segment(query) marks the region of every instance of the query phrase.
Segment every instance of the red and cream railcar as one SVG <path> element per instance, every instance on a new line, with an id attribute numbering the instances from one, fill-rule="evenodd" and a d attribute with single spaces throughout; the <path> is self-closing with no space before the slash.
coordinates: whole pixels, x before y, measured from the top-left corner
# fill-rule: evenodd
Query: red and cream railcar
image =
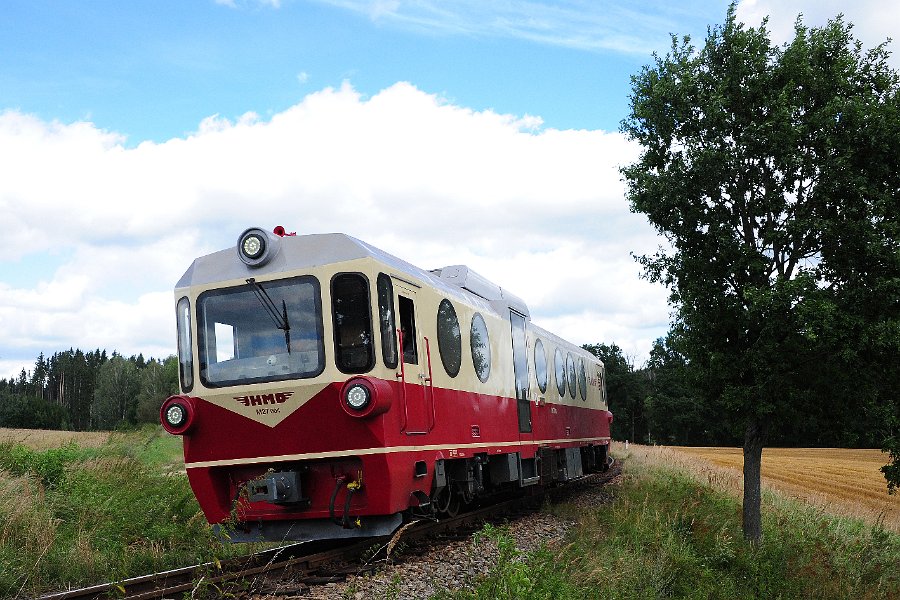
<path id="1" fill-rule="evenodd" d="M 196 259 L 175 288 L 181 394 L 167 399 L 160 412 L 167 431 L 183 436 L 185 464 L 190 483 L 209 523 L 229 525 L 220 531 L 232 541 L 317 539 L 390 534 L 411 513 L 450 514 L 479 498 L 572 479 L 607 466 L 611 413 L 607 411 L 603 365 L 593 355 L 531 324 L 525 303 L 461 265 L 426 272 L 345 234 L 288 236 L 280 226 L 272 233 L 255 228 L 243 232 L 234 248 Z"/>

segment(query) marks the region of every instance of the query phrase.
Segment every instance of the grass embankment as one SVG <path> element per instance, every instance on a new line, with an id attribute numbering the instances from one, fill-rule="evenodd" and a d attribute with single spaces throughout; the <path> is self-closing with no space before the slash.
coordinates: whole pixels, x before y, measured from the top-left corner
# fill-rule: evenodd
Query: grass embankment
<path id="1" fill-rule="evenodd" d="M 685 459 L 669 453 L 633 446 L 631 451 L 619 454 L 626 460 L 623 480 L 612 504 L 586 509 L 563 505 L 552 510 L 578 522 L 564 548 L 545 548 L 522 557 L 501 529 L 489 532 L 500 543 L 501 559 L 491 575 L 475 589 L 444 598 L 704 598 L 775 598 L 858 599 L 900 598 L 900 536 L 877 524 L 825 514 L 822 510 L 772 493 L 764 494 L 764 540 L 755 547 L 744 542 L 740 526 L 741 506 L 728 473 L 683 463 Z"/>
<path id="2" fill-rule="evenodd" d="M 106 582 L 247 552 L 248 546 L 224 546 L 212 536 L 183 474 L 180 439 L 163 433 L 161 428 L 149 428 L 139 432 L 109 435 L 107 440 L 75 439 L 53 448 L 41 434 L 33 433 L 28 440 L 0 442 L 0 597 L 32 597 L 40 593 Z"/>

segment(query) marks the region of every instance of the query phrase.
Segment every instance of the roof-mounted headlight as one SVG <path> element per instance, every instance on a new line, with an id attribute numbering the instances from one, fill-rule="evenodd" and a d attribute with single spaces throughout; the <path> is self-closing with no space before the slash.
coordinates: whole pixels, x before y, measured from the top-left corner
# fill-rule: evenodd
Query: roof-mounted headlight
<path id="1" fill-rule="evenodd" d="M 247 265 L 253 267 L 258 267 L 264 265 L 277 255 L 280 249 L 281 237 L 269 233 L 262 229 L 254 227 L 246 230 L 239 236 L 237 247 L 238 257 Z"/>

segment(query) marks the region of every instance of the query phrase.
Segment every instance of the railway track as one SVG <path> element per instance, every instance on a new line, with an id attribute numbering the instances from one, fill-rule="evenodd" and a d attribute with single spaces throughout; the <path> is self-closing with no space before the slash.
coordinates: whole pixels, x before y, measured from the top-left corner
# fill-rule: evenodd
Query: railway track
<path id="1" fill-rule="evenodd" d="M 304 594 L 310 587 L 343 581 L 347 576 L 374 571 L 380 561 L 388 558 L 401 540 L 404 544 L 427 543 L 426 540 L 457 539 L 469 536 L 486 522 L 512 519 L 536 511 L 547 500 L 556 502 L 564 500 L 587 485 L 602 485 L 620 473 L 620 465 L 616 464 L 607 472 L 589 475 L 558 488 L 552 488 L 541 493 L 510 499 L 438 521 L 426 518 L 410 521 L 392 536 L 344 543 L 336 547 L 335 543 L 309 542 L 289 545 L 243 557 L 181 568 L 106 584 L 42 595 L 41 600 L 88 600 L 112 598 L 124 598 L 136 600 L 202 595 L 207 592 L 221 592 L 227 587 L 231 593 L 243 592 L 248 595 L 253 593 Z M 271 581 L 290 580 L 290 584 L 275 586 Z"/>

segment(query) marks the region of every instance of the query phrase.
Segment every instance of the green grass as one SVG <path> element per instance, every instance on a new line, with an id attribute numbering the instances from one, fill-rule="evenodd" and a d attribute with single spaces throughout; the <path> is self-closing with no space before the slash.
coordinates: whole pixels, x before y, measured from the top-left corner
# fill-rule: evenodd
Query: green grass
<path id="1" fill-rule="evenodd" d="M 624 479 L 612 503 L 586 509 L 561 504 L 551 510 L 578 522 L 563 547 L 543 548 L 528 554 L 518 551 L 504 528 L 488 528 L 484 534 L 494 540 L 501 556 L 491 573 L 470 590 L 438 595 L 446 599 L 520 598 L 525 599 L 578 598 L 618 599 L 693 598 L 877 599 L 900 598 L 900 537 L 876 525 L 825 515 L 820 511 L 768 494 L 764 501 L 764 539 L 757 547 L 744 543 L 741 533 L 739 499 L 664 465 L 629 459 Z M 73 444 L 38 452 L 17 444 L 0 445 L 0 597 L 34 596 L 44 592 L 114 580 L 244 553 L 255 548 L 245 545 L 223 546 L 210 532 L 181 470 L 180 439 L 163 434 L 159 428 L 117 435 L 101 448 L 82 448 Z"/>
<path id="2" fill-rule="evenodd" d="M 45 592 L 116 580 L 180 566 L 219 559 L 251 551 L 251 545 L 224 546 L 213 536 L 191 492 L 186 476 L 175 468 L 181 461 L 180 439 L 161 433 L 160 427 L 115 436 L 101 448 L 81 448 L 74 444 L 39 452 L 16 444 L 0 445 L 0 597 L 32 596 Z"/>
<path id="3" fill-rule="evenodd" d="M 493 571 L 472 590 L 438 597 L 458 599 L 516 598 L 527 599 L 576 598 L 630 599 L 678 598 L 715 599 L 751 598 L 870 599 L 900 598 L 900 537 L 881 527 L 829 516 L 811 508 L 771 495 L 764 502 L 764 540 L 756 546 L 742 540 L 739 500 L 672 469 L 646 464 L 629 467 L 614 503 L 585 510 L 562 504 L 552 510 L 577 521 L 563 549 L 544 549 L 528 554 L 519 553 L 502 530 L 487 533 L 496 538 L 502 554 Z"/>

